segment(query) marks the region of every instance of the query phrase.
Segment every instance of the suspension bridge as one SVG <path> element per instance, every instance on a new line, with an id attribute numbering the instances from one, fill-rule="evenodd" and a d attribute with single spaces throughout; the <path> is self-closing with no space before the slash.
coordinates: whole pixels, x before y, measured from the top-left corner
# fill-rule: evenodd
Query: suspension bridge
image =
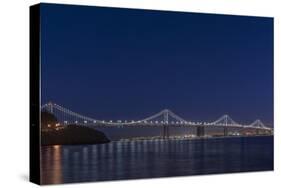
<path id="1" fill-rule="evenodd" d="M 41 105 L 41 111 L 45 111 L 50 113 L 54 115 L 57 119 L 60 125 L 65 126 L 74 124 L 84 126 L 95 128 L 102 127 L 120 127 L 118 128 L 127 127 L 159 127 L 163 128 L 163 138 L 169 138 L 169 128 L 176 127 L 192 127 L 196 128 L 197 136 L 201 137 L 205 135 L 205 128 L 223 128 L 224 134 L 226 137 L 228 134 L 228 128 L 236 128 L 240 130 L 247 129 L 256 131 L 257 135 L 260 132 L 265 132 L 268 134 L 273 134 L 273 129 L 271 126 L 267 126 L 260 120 L 256 120 L 250 124 L 244 124 L 238 123 L 232 119 L 229 115 L 224 115 L 212 122 L 188 121 L 168 109 L 165 109 L 153 115 L 143 119 L 137 120 L 115 120 L 117 121 L 109 120 L 100 120 L 89 117 L 82 115 L 55 103 L 51 102 Z"/>

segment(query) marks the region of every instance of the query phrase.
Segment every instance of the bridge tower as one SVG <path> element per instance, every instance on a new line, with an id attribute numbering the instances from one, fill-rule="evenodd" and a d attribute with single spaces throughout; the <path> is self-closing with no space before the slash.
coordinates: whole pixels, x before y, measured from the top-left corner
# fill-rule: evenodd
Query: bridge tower
<path id="1" fill-rule="evenodd" d="M 227 136 L 228 134 L 227 126 L 228 122 L 228 115 L 225 115 L 224 118 L 224 123 L 223 132 L 224 136 Z"/>
<path id="2" fill-rule="evenodd" d="M 169 120 L 169 110 L 165 109 L 163 112 L 164 117 L 163 130 L 163 139 L 168 139 L 169 137 L 169 126 L 168 128 Z"/>
<path id="3" fill-rule="evenodd" d="M 48 102 L 48 111 L 53 114 L 54 110 L 53 112 L 53 104 L 50 100 L 50 102 Z"/>
<path id="4" fill-rule="evenodd" d="M 254 121 L 251 125 L 254 127 L 256 127 L 255 131 L 256 133 L 254 134 L 259 135 L 265 134 L 264 133 L 264 131 L 259 128 L 263 128 L 266 126 L 260 121 L 262 120 L 257 119 L 259 120 Z"/>
<path id="5" fill-rule="evenodd" d="M 224 119 L 223 122 L 224 125 L 223 130 L 223 134 L 224 136 L 228 136 L 228 123 L 229 121 L 231 125 L 232 120 L 228 115 L 224 115 L 223 118 Z"/>

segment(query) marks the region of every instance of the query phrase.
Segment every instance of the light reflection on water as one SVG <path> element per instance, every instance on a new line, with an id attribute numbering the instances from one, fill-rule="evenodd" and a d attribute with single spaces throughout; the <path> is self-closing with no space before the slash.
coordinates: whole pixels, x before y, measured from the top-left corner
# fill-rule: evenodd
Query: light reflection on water
<path id="1" fill-rule="evenodd" d="M 149 140 L 125 142 L 112 142 L 107 144 L 91 145 L 82 145 L 46 146 L 42 147 L 42 184 L 49 184 L 66 183 L 75 182 L 111 180 L 175 176 L 215 173 L 231 172 L 265 170 L 269 170 L 273 169 L 273 137 L 257 137 L 255 138 L 233 138 L 221 139 L 199 140 L 164 140 L 153 141 Z"/>

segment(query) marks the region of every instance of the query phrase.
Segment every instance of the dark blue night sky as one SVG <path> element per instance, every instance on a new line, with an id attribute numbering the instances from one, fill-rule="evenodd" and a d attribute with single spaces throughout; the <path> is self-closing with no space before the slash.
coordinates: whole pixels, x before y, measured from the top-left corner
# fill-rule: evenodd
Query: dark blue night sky
<path id="1" fill-rule="evenodd" d="M 202 14 L 109 8 L 102 8 L 83 6 L 68 6 L 44 4 L 41 8 L 42 64 L 42 103 L 52 101 L 79 113 L 99 119 L 140 119 L 153 114 L 167 107 L 187 120 L 200 120 L 205 121 L 214 120 L 224 114 L 229 114 L 235 121 L 248 124 L 259 117 L 266 124 L 273 124 L 273 19 L 269 18 Z"/>

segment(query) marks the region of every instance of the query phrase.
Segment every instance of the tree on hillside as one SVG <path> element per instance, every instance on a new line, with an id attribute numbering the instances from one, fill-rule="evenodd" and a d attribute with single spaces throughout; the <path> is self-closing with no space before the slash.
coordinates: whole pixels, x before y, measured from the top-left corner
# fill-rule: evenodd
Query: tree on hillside
<path id="1" fill-rule="evenodd" d="M 57 118 L 51 113 L 44 111 L 42 112 L 41 113 L 41 128 L 43 131 L 46 130 L 52 129 L 56 127 L 56 125 L 58 122 Z"/>

